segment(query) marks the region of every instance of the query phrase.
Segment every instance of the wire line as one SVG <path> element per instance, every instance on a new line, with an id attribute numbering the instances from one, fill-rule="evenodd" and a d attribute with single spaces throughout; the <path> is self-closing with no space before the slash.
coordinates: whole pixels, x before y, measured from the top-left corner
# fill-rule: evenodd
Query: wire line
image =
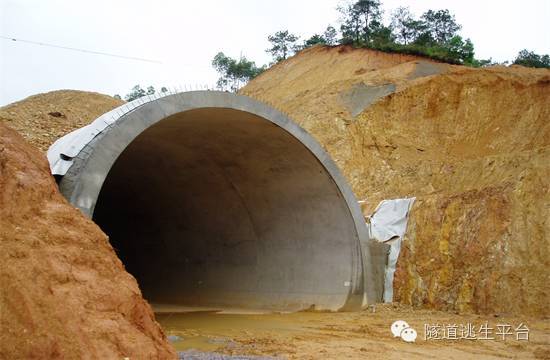
<path id="1" fill-rule="evenodd" d="M 127 56 L 96 51 L 76 48 L 58 45 L 28 40 L 10 37 L 7 37 L 0 34 L 0 38 L 17 42 L 17 41 L 31 44 L 36 45 L 56 48 L 81 52 L 86 53 L 113 57 L 132 60 L 153 63 L 162 64 L 162 62 L 155 60 L 148 59 L 136 57 Z"/>

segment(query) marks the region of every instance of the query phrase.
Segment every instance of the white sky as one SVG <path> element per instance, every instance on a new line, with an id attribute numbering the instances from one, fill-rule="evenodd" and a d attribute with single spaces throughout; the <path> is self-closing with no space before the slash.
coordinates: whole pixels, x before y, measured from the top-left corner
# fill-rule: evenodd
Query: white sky
<path id="1" fill-rule="evenodd" d="M 0 39 L 0 106 L 37 93 L 60 89 L 75 89 L 125 95 L 134 84 L 174 87 L 214 84 L 218 76 L 209 64 L 216 53 L 222 51 L 233 57 L 238 57 L 241 53 L 259 65 L 270 62 L 270 56 L 263 51 L 268 47 L 267 36 L 281 29 L 288 29 L 303 39 L 323 31 L 328 24 L 337 25 L 339 14 L 336 9 L 339 0 L 234 0 L 230 1 L 182 0 L 0 0 L 0 35 L 65 46 L 157 60 L 162 64 L 149 63 L 88 54 Z M 417 16 L 428 9 L 448 8 L 463 26 L 461 34 L 474 42 L 477 58 L 492 58 L 497 61 L 512 60 L 520 49 L 526 48 L 541 54 L 550 54 L 550 0 L 527 0 L 517 1 L 495 0 L 382 0 L 386 14 L 398 6 L 409 6 Z"/>

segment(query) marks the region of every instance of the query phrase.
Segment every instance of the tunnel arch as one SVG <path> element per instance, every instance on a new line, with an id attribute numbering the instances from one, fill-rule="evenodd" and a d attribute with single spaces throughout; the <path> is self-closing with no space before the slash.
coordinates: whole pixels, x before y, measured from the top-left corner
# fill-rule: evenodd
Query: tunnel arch
<path id="1" fill-rule="evenodd" d="M 333 161 L 313 138 L 281 112 L 248 97 L 213 90 L 173 94 L 156 99 L 136 101 L 107 113 L 88 126 L 54 144 L 47 155 L 51 164 L 62 164 L 62 171 L 51 170 L 59 177 L 60 190 L 69 201 L 97 223 L 109 235 L 111 243 L 128 270 L 136 277 L 146 298 L 154 303 L 294 310 L 309 308 L 339 310 L 353 310 L 380 299 L 380 269 L 375 267 L 370 257 L 365 223 L 355 197 Z"/>

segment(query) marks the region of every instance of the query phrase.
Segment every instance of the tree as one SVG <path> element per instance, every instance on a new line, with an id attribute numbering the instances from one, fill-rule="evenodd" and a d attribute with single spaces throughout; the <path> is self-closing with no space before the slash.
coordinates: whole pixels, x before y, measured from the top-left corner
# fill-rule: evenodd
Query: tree
<path id="1" fill-rule="evenodd" d="M 421 18 L 426 29 L 426 31 L 435 42 L 439 44 L 444 44 L 454 37 L 461 28 L 456 22 L 454 15 L 450 14 L 449 10 L 445 9 L 446 10 L 429 10 L 422 15 Z"/>
<path id="2" fill-rule="evenodd" d="M 336 9 L 341 13 L 343 17 L 342 17 L 340 29 L 342 33 L 342 44 L 354 44 L 359 45 L 361 38 L 361 20 L 354 9 L 353 4 L 349 4 L 346 6 L 340 6 Z"/>
<path id="3" fill-rule="evenodd" d="M 420 35 L 420 34 L 426 30 L 425 25 L 422 21 L 416 20 L 413 16 L 408 7 L 399 7 L 392 12 L 391 19 L 391 27 L 398 42 L 405 45 L 415 41 Z"/>
<path id="4" fill-rule="evenodd" d="M 372 22 L 371 27 L 370 39 L 369 39 L 371 47 L 379 49 L 394 45 L 395 43 L 395 37 L 393 34 L 392 28 L 384 25 L 377 21 L 376 22 Z"/>
<path id="5" fill-rule="evenodd" d="M 373 25 L 381 23 L 381 15 L 382 13 L 380 0 L 359 0 L 354 3 L 339 7 L 338 10 L 342 13 L 343 17 L 341 28 L 344 43 L 352 43 L 356 45 L 368 45 L 370 42 L 373 29 Z"/>
<path id="6" fill-rule="evenodd" d="M 472 65 L 474 61 L 474 48 L 473 44 L 470 39 L 463 40 L 461 36 L 456 35 L 447 42 L 447 48 L 448 54 L 451 59 L 456 61 L 462 64 Z"/>
<path id="7" fill-rule="evenodd" d="M 519 52 L 516 58 L 513 63 L 519 65 L 528 67 L 543 68 L 550 68 L 550 56 L 546 54 L 547 55 L 539 55 L 531 51 L 524 49 Z"/>
<path id="8" fill-rule="evenodd" d="M 250 61 L 243 56 L 241 56 L 239 60 L 234 59 L 225 55 L 223 52 L 220 52 L 213 58 L 212 65 L 220 75 L 220 77 L 217 82 L 218 88 L 224 90 L 228 89 L 229 90 L 235 92 L 247 82 L 258 75 L 265 70 L 265 67 L 257 67 L 254 61 Z"/>
<path id="9" fill-rule="evenodd" d="M 325 42 L 328 45 L 335 45 L 337 42 L 337 37 L 338 35 L 336 30 L 333 26 L 329 25 L 326 29 L 323 35 Z"/>
<path id="10" fill-rule="evenodd" d="M 337 43 L 337 32 L 335 28 L 329 25 L 326 29 L 322 35 L 319 34 L 315 34 L 308 39 L 304 41 L 304 44 L 300 48 L 300 50 L 316 45 L 333 45 Z"/>
<path id="11" fill-rule="evenodd" d="M 157 92 L 153 86 L 148 86 L 147 89 L 143 89 L 140 85 L 135 85 L 127 95 L 125 95 L 124 99 L 129 102 L 137 99 L 147 95 L 153 95 Z M 161 92 L 164 93 L 168 91 L 165 87 L 161 87 Z M 119 99 L 120 97 L 119 95 L 115 95 L 115 99 L 118 96 Z"/>
<path id="12" fill-rule="evenodd" d="M 328 43 L 323 35 L 315 34 L 314 35 L 305 41 L 304 44 L 302 48 L 307 48 L 316 45 L 320 44 L 321 45 L 325 45 Z"/>
<path id="13" fill-rule="evenodd" d="M 144 96 L 147 95 L 146 91 L 139 85 L 135 85 L 131 90 L 124 98 L 125 100 L 129 102 L 135 100 Z"/>
<path id="14" fill-rule="evenodd" d="M 278 62 L 285 59 L 299 49 L 299 48 L 296 44 L 298 37 L 291 33 L 287 30 L 282 30 L 284 31 L 279 31 L 272 35 L 268 35 L 268 40 L 271 44 L 273 46 L 265 51 L 272 55 L 274 62 Z"/>

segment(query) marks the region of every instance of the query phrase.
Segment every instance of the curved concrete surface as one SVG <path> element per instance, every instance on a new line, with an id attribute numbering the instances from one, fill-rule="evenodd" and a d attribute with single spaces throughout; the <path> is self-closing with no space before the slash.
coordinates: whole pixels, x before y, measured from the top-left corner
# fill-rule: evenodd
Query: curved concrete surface
<path id="1" fill-rule="evenodd" d="M 153 303 L 290 310 L 309 308 L 324 309 L 355 309 L 381 299 L 382 271 L 371 261 L 364 221 L 354 196 L 335 165 L 315 140 L 283 114 L 251 98 L 220 92 L 203 91 L 174 94 L 128 107 L 128 113 L 115 110 L 109 114 L 117 119 L 82 148 L 59 183 L 62 193 L 105 231 L 127 270 L 135 276 L 146 298 Z"/>

